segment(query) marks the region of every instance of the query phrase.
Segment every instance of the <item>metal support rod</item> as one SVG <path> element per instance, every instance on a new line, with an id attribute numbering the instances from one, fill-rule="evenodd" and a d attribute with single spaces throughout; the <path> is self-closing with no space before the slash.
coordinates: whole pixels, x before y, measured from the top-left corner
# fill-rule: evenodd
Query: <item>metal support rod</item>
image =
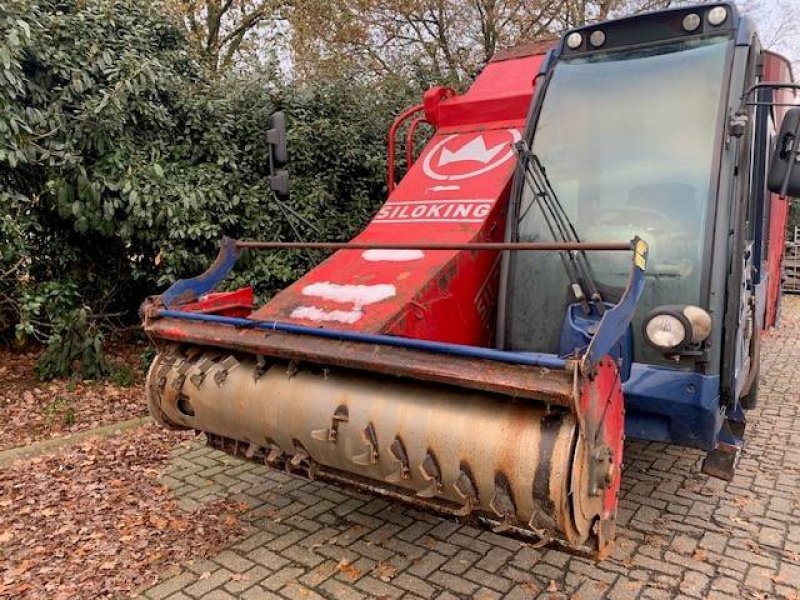
<path id="1" fill-rule="evenodd" d="M 390 243 L 374 242 L 283 242 L 249 241 L 244 240 L 235 242 L 237 249 L 253 249 L 276 250 L 299 249 L 330 250 L 364 250 L 381 249 L 389 250 L 393 249 L 404 250 L 466 250 L 489 251 L 631 251 L 631 242 L 471 242 L 463 243 L 407 242 Z"/>

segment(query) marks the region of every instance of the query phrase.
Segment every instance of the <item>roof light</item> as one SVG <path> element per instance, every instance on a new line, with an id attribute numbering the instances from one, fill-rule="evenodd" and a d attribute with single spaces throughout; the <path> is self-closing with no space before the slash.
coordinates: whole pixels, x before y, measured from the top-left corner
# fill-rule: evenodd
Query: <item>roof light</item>
<path id="1" fill-rule="evenodd" d="M 591 45 L 597 48 L 603 45 L 606 39 L 606 36 L 604 32 L 600 30 L 596 30 L 592 32 L 589 38 Z"/>
<path id="2" fill-rule="evenodd" d="M 717 6 L 708 11 L 707 16 L 708 22 L 713 26 L 719 26 L 726 20 L 728 12 L 726 8 L 721 6 Z"/>
<path id="3" fill-rule="evenodd" d="M 696 31 L 699 27 L 701 23 L 701 19 L 699 15 L 695 13 L 690 13 L 685 16 L 682 23 L 684 30 L 688 32 L 692 32 Z"/>
<path id="4" fill-rule="evenodd" d="M 583 42 L 583 38 L 581 34 L 577 32 L 573 32 L 567 36 L 566 42 L 568 47 L 573 50 L 578 48 Z"/>

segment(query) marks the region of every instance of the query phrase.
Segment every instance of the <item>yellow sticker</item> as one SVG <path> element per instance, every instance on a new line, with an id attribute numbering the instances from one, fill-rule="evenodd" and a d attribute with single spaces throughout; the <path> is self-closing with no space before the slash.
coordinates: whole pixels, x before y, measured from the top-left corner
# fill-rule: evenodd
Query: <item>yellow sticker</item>
<path id="1" fill-rule="evenodd" d="M 646 266 L 646 259 L 648 251 L 648 244 L 643 240 L 639 239 L 636 244 L 634 262 L 635 265 L 642 270 L 645 270 Z"/>

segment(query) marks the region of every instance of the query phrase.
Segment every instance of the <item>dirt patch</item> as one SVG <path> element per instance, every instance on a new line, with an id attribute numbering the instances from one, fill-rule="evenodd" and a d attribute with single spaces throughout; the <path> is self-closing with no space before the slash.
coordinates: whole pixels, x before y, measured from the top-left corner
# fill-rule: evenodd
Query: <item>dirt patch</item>
<path id="1" fill-rule="evenodd" d="M 0 598 L 120 598 L 157 581 L 158 573 L 191 558 L 208 556 L 234 540 L 243 532 L 238 513 L 246 507 L 226 502 L 209 504 L 191 514 L 178 510 L 174 496 L 157 481 L 176 443 L 190 438 L 192 434 L 167 432 L 152 424 L 110 438 L 98 439 L 42 457 L 16 463 L 0 472 Z"/>
<path id="2" fill-rule="evenodd" d="M 37 379 L 34 370 L 38 355 L 36 351 L 22 352 L 0 347 L 0 450 L 27 445 L 34 442 L 146 415 L 147 409 L 143 396 L 144 374 L 140 355 L 145 348 L 144 344 L 126 344 L 114 347 L 108 353 L 114 370 L 110 379 L 106 382 L 63 380 L 42 382 Z"/>

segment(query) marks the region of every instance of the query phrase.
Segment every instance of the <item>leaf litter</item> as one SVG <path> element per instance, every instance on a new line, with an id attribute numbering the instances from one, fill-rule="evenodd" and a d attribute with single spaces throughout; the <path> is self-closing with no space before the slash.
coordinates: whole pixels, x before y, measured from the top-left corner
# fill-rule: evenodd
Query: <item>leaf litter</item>
<path id="1" fill-rule="evenodd" d="M 40 457 L 15 463 L 0 472 L 0 599 L 124 598 L 158 581 L 159 575 L 190 559 L 210 556 L 244 533 L 238 516 L 243 506 L 224 501 L 206 504 L 192 512 L 180 511 L 174 496 L 157 479 L 170 459 L 170 451 L 179 441 L 189 439 L 192 434 L 168 432 L 152 424 L 110 438 L 96 439 Z"/>
<path id="2" fill-rule="evenodd" d="M 137 365 L 143 345 L 127 344 L 110 348 L 109 356 L 117 369 L 124 367 L 125 385 L 119 385 L 111 381 L 103 382 L 62 379 L 45 382 L 38 380 L 34 374 L 38 352 L 17 351 L 0 347 L 0 450 L 23 446 L 42 440 L 82 431 L 147 415 L 147 407 L 143 399 L 144 372 Z"/>

